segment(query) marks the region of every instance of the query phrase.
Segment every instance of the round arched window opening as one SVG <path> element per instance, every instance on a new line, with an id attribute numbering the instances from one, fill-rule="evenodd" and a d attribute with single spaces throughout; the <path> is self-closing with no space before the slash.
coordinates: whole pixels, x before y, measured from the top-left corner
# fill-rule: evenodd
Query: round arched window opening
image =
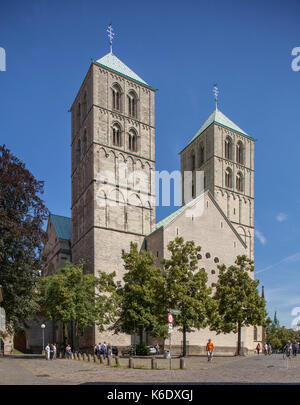
<path id="1" fill-rule="evenodd" d="M 197 257 L 198 260 L 201 260 L 202 259 L 202 255 L 200 254 L 198 254 Z"/>
<path id="2" fill-rule="evenodd" d="M 214 260 L 215 263 L 219 263 L 219 258 L 217 257 L 215 257 Z"/>
<path id="3" fill-rule="evenodd" d="M 205 257 L 206 255 L 206 258 L 210 258 L 211 257 L 210 253 L 206 253 Z"/>

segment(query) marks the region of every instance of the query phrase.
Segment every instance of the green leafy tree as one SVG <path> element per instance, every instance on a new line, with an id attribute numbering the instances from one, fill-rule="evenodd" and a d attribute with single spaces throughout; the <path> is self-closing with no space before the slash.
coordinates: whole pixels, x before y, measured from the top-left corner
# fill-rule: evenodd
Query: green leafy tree
<path id="1" fill-rule="evenodd" d="M 215 330 L 218 333 L 229 333 L 231 332 L 238 333 L 238 346 L 237 353 L 241 355 L 241 328 L 245 326 L 256 325 L 266 326 L 265 318 L 267 314 L 265 308 L 265 302 L 264 298 L 260 297 L 258 290 L 259 281 L 252 279 L 249 274 L 254 271 L 253 262 L 244 255 L 237 257 L 235 264 L 227 268 L 224 264 L 219 266 L 220 273 L 214 297 L 217 307 L 217 315 L 211 323 L 211 330 Z"/>
<path id="2" fill-rule="evenodd" d="M 207 275 L 204 269 L 198 269 L 198 265 L 197 254 L 201 251 L 201 246 L 196 246 L 193 241 L 184 242 L 183 238 L 177 238 L 168 244 L 168 249 L 171 255 L 171 257 L 162 261 L 164 267 L 165 289 L 165 302 L 166 308 L 179 310 L 180 314 L 175 316 L 174 322 L 174 326 L 179 326 L 183 334 L 183 356 L 186 356 L 186 334 L 193 331 L 207 326 L 209 317 L 213 318 L 215 304 L 210 295 L 212 291 L 207 285 Z"/>
<path id="3" fill-rule="evenodd" d="M 131 334 L 138 332 L 140 339 L 140 344 L 143 344 L 143 333 L 146 332 L 154 336 L 167 336 L 167 328 L 164 319 L 166 315 L 163 299 L 164 297 L 164 282 L 161 269 L 155 266 L 155 258 L 151 253 L 144 250 L 138 251 L 136 243 L 131 243 L 129 253 L 125 253 L 123 256 L 125 272 L 123 279 L 124 285 L 117 290 L 120 297 L 120 311 L 118 319 L 113 326 L 116 333 L 121 332 Z"/>
<path id="4" fill-rule="evenodd" d="M 6 312 L 7 328 L 11 332 L 23 327 L 25 322 L 34 314 L 38 312 L 39 308 L 37 301 L 36 288 L 43 262 L 41 252 L 47 235 L 42 228 L 48 213 L 40 196 L 43 192 L 43 182 L 37 181 L 24 164 L 4 146 L 0 146 L 0 284 L 3 288 L 3 306 Z"/>
<path id="5" fill-rule="evenodd" d="M 289 340 L 292 341 L 298 338 L 297 333 L 297 332 L 292 329 L 288 329 L 283 326 L 280 326 L 280 325 L 275 312 L 274 320 L 269 322 L 266 328 L 266 342 L 271 344 L 272 348 L 274 350 L 283 348 Z"/>
<path id="6" fill-rule="evenodd" d="M 88 327 L 97 324 L 100 330 L 104 330 L 104 325 L 109 323 L 113 314 L 116 309 L 113 301 L 115 296 L 114 292 L 116 287 L 113 281 L 114 273 L 108 274 L 101 272 L 99 279 L 92 274 L 83 274 L 84 263 L 82 262 L 77 265 L 68 263 L 58 271 L 55 275 L 46 277 L 41 279 L 39 287 L 40 295 L 40 303 L 45 316 L 49 319 L 63 323 L 64 343 L 67 344 L 67 330 L 68 324 L 72 322 L 77 337 Z"/>

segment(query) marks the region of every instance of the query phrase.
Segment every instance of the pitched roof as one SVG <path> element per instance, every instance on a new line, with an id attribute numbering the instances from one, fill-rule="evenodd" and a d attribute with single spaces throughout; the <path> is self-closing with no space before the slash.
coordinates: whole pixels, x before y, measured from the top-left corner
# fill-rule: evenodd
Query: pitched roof
<path id="1" fill-rule="evenodd" d="M 51 221 L 54 227 L 59 239 L 67 240 L 71 240 L 72 234 L 72 228 L 71 224 L 72 224 L 71 218 L 68 217 L 51 214 L 50 215 L 49 219 L 51 219 Z"/>
<path id="2" fill-rule="evenodd" d="M 146 85 L 149 85 L 141 78 L 126 65 L 117 57 L 112 53 L 108 53 L 108 54 L 104 56 L 96 61 L 99 64 L 103 65 L 103 66 L 122 74 L 137 81 Z"/>
<path id="3" fill-rule="evenodd" d="M 241 237 L 237 231 L 223 211 L 209 190 L 205 190 L 198 196 L 172 213 L 168 216 L 156 224 L 154 230 L 146 236 L 149 236 L 154 233 L 158 230 L 162 228 L 164 228 L 172 222 L 186 210 L 194 205 L 206 195 L 208 195 L 224 219 L 240 241 L 245 247 L 247 246 L 245 242 Z"/>
<path id="4" fill-rule="evenodd" d="M 184 149 L 191 143 L 213 123 L 216 123 L 240 133 L 246 136 L 251 138 L 246 132 L 239 127 L 226 116 L 220 110 L 216 108 L 213 112 L 197 132 L 195 135 Z"/>

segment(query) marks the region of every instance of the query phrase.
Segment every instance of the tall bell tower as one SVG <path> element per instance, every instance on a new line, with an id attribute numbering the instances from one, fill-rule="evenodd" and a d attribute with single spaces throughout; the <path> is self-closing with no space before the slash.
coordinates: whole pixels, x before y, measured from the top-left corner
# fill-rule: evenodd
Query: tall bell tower
<path id="1" fill-rule="evenodd" d="M 247 255 L 254 260 L 254 139 L 240 128 L 220 111 L 216 103 L 216 108 L 181 153 L 181 171 L 192 171 L 192 184 L 184 187 L 192 187 L 191 195 L 194 199 L 197 195 L 196 179 L 195 172 L 204 171 L 204 189 L 208 189 L 214 197 L 226 215 L 247 245 Z"/>
<path id="2" fill-rule="evenodd" d="M 130 242 L 136 242 L 140 249 L 143 245 L 145 235 L 151 232 L 155 222 L 155 119 L 154 104 L 155 90 L 112 53 L 112 30 L 110 26 L 110 52 L 100 59 L 92 62 L 71 108 L 72 122 L 72 228 L 72 253 L 74 262 L 84 259 L 87 264 L 87 270 L 97 275 L 99 270 L 109 272 L 116 271 L 117 279 L 121 281 L 123 272 L 122 252 L 130 250 Z M 108 332 L 100 335 L 96 328 L 92 328 L 85 344 L 91 344 L 105 339 L 113 344 L 116 338 Z M 126 345 L 131 343 L 128 335 L 118 335 L 118 345 Z"/>

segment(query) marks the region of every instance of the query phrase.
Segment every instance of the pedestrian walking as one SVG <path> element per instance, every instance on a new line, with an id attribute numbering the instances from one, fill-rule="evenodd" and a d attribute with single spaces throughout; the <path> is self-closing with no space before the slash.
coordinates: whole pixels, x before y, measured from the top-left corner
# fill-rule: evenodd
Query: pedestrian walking
<path id="1" fill-rule="evenodd" d="M 298 343 L 295 339 L 292 346 L 293 356 L 295 357 L 297 356 L 298 348 Z"/>
<path id="2" fill-rule="evenodd" d="M 68 344 L 66 347 L 65 351 L 66 351 L 67 358 L 70 359 L 72 353 L 71 348 L 72 347 Z"/>
<path id="3" fill-rule="evenodd" d="M 99 344 L 98 342 L 97 349 L 97 358 L 100 359 L 100 355 L 102 354 L 102 346 L 101 341 Z"/>
<path id="4" fill-rule="evenodd" d="M 268 355 L 271 355 L 272 351 L 272 348 L 270 342 L 268 345 Z"/>
<path id="5" fill-rule="evenodd" d="M 208 339 L 208 344 L 207 342 L 206 348 L 208 359 L 208 361 L 211 361 L 213 356 L 214 346 L 213 341 L 212 343 L 211 339 Z"/>
<path id="6" fill-rule="evenodd" d="M 51 359 L 50 358 L 50 347 L 49 343 L 48 343 L 45 348 L 46 361 L 47 360 Z"/>
<path id="7" fill-rule="evenodd" d="M 266 342 L 264 345 L 264 354 L 267 355 L 268 353 L 268 345 Z"/>
<path id="8" fill-rule="evenodd" d="M 57 355 L 57 351 L 56 344 L 55 342 L 53 345 L 53 359 L 56 359 Z"/>
<path id="9" fill-rule="evenodd" d="M 94 355 L 98 356 L 97 355 L 97 349 L 98 345 L 96 343 L 94 346 Z"/>
<path id="10" fill-rule="evenodd" d="M 261 347 L 259 343 L 258 343 L 256 347 L 257 353 L 259 355 Z"/>
<path id="11" fill-rule="evenodd" d="M 53 359 L 54 351 L 53 344 L 51 344 L 50 347 L 50 359 L 52 360 Z"/>
<path id="12" fill-rule="evenodd" d="M 105 360 L 106 352 L 106 342 L 104 342 L 101 347 L 102 352 L 104 360 Z"/>
<path id="13" fill-rule="evenodd" d="M 156 351 L 156 355 L 159 355 L 160 349 L 158 342 L 155 346 Z"/>
<path id="14" fill-rule="evenodd" d="M 106 351 L 107 351 L 107 356 L 109 356 L 109 358 L 112 354 L 112 348 L 110 343 L 108 343 Z"/>

